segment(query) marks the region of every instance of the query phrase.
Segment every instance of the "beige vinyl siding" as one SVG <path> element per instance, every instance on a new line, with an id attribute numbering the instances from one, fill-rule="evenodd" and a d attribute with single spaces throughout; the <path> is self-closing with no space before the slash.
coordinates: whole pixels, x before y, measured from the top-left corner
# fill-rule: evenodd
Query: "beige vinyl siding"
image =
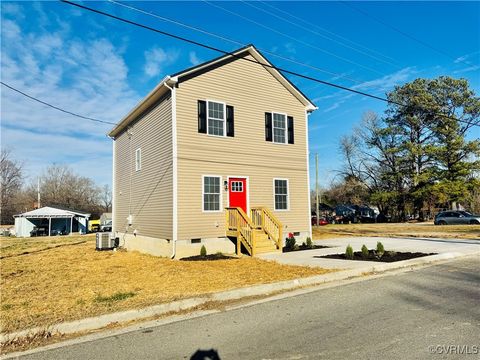
<path id="1" fill-rule="evenodd" d="M 178 176 L 178 239 L 225 236 L 225 213 L 206 213 L 202 211 L 202 175 L 222 175 L 222 189 L 223 207 L 228 206 L 228 192 L 223 189 L 223 181 L 227 181 L 227 176 L 245 176 L 249 178 L 249 206 L 266 206 L 274 210 L 273 178 L 289 178 L 290 210 L 274 212 L 287 227 L 287 231 L 309 231 L 308 192 L 305 125 L 305 107 L 280 83 L 267 71 L 260 66 L 243 60 L 237 60 L 228 64 L 179 84 L 177 91 Z M 235 137 L 218 137 L 198 133 L 197 110 L 197 100 L 209 100 L 222 102 L 234 106 L 235 122 Z M 294 117 L 295 144 L 277 144 L 265 141 L 265 112 L 281 112 Z"/>
<path id="2" fill-rule="evenodd" d="M 124 232 L 127 225 L 127 218 L 129 214 L 129 202 L 131 201 L 131 212 L 133 216 L 133 223 L 128 232 L 137 231 L 138 235 L 164 239 L 172 239 L 172 233 L 173 176 L 172 167 L 172 127 L 171 98 L 169 93 L 145 115 L 131 126 L 130 132 L 132 133 L 130 145 L 127 132 L 125 131 L 115 139 L 115 161 L 116 165 L 115 174 L 115 199 L 114 203 L 115 231 Z M 135 151 L 141 148 L 141 170 L 135 171 Z M 130 199 L 130 175 L 131 179 L 131 200 Z"/>

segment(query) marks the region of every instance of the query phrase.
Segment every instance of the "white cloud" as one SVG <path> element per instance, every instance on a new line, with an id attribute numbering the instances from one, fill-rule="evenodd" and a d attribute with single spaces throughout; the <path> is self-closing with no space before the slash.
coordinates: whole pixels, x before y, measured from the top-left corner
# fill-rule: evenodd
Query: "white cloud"
<path id="1" fill-rule="evenodd" d="M 163 71 L 164 67 L 169 65 L 173 63 L 178 59 L 179 55 L 179 51 L 175 50 L 165 50 L 161 48 L 155 47 L 151 49 L 144 52 L 145 58 L 144 73 L 149 77 L 154 77 L 160 75 Z"/>
<path id="2" fill-rule="evenodd" d="M 192 65 L 196 65 L 200 63 L 201 63 L 201 61 L 198 57 L 195 51 L 190 51 L 189 54 L 189 60 Z"/>
<path id="3" fill-rule="evenodd" d="M 475 65 L 468 67 L 458 70 L 457 70 L 452 73 L 457 74 L 464 73 L 478 70 L 480 69 L 480 65 Z"/>
<path id="4" fill-rule="evenodd" d="M 364 82 L 358 85 L 352 86 L 352 89 L 358 90 L 365 91 L 369 90 L 375 92 L 381 92 L 383 93 L 390 90 L 394 88 L 395 85 L 399 85 L 411 79 L 416 72 L 415 68 L 411 67 L 408 67 L 391 74 L 386 75 L 380 78 Z"/>
<path id="5" fill-rule="evenodd" d="M 340 106 L 343 102 L 343 101 L 341 102 L 336 102 L 334 103 L 329 107 L 323 110 L 324 113 L 326 113 L 334 110 L 340 107 Z"/>
<path id="6" fill-rule="evenodd" d="M 82 115 L 117 123 L 141 98 L 127 83 L 128 68 L 116 45 L 106 39 L 81 40 L 71 37 L 58 22 L 54 24 L 60 31 L 36 29 L 35 33 L 17 32 L 18 24 L 3 18 L 2 35 L 3 39 L 1 57 L 2 81 L 41 100 Z M 2 147 L 9 147 L 13 149 L 15 157 L 24 161 L 27 176 L 35 176 L 42 169 L 53 162 L 70 164 L 76 172 L 93 178 L 100 183 L 107 183 L 111 181 L 111 142 L 105 135 L 112 126 L 81 119 L 60 112 L 33 101 L 2 86 L 1 91 L 1 137 Z"/>
<path id="7" fill-rule="evenodd" d="M 470 53 L 460 56 L 454 60 L 454 64 L 466 62 L 469 63 L 469 62 L 465 60 L 467 60 L 473 55 L 479 54 L 480 52 L 480 51 L 477 51 Z"/>
<path id="8" fill-rule="evenodd" d="M 296 50 L 295 46 L 291 43 L 288 43 L 284 44 L 284 47 L 287 53 L 292 54 L 296 54 L 297 51 Z"/>
<path id="9" fill-rule="evenodd" d="M 24 18 L 23 9 L 18 3 L 8 2 L 1 4 L 1 10 L 4 16 L 5 15 L 10 15 L 16 18 L 17 19 L 22 19 Z"/>

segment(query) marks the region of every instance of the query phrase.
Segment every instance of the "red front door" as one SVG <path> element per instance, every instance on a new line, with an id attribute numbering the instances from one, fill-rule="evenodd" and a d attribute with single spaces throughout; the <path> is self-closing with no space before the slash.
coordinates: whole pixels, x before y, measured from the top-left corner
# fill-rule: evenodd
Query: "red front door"
<path id="1" fill-rule="evenodd" d="M 229 178 L 229 207 L 241 207 L 247 214 L 247 183 L 246 178 Z"/>

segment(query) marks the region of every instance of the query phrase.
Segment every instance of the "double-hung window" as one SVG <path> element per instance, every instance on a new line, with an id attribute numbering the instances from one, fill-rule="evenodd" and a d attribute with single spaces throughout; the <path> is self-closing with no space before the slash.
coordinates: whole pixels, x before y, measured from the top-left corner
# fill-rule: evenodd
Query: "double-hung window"
<path id="1" fill-rule="evenodd" d="M 287 132 L 286 115 L 277 113 L 273 113 L 273 142 L 276 143 L 280 143 L 285 144 L 287 139 L 286 132 Z"/>
<path id="2" fill-rule="evenodd" d="M 221 176 L 203 176 L 203 211 L 220 211 L 221 203 Z"/>
<path id="3" fill-rule="evenodd" d="M 289 210 L 289 197 L 288 180 L 286 179 L 274 179 L 274 206 L 275 210 Z"/>
<path id="4" fill-rule="evenodd" d="M 221 136 L 225 136 L 226 129 L 225 108 L 225 104 L 223 103 L 208 101 L 208 111 L 207 122 L 208 134 L 211 135 Z"/>

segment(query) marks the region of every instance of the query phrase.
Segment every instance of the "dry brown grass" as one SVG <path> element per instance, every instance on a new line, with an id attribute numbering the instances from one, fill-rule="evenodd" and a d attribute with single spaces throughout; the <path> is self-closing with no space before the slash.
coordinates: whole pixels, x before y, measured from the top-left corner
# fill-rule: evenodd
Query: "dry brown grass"
<path id="1" fill-rule="evenodd" d="M 317 240 L 332 238 L 353 236 L 410 237 L 443 238 L 470 239 L 476 239 L 480 240 L 480 225 L 459 225 L 437 226 L 432 223 L 393 223 L 389 224 L 341 224 L 329 225 L 317 227 L 313 227 L 313 238 Z"/>
<path id="2" fill-rule="evenodd" d="M 3 331 L 8 332 L 38 326 L 42 326 L 106 313 L 147 306 L 199 295 L 257 284 L 272 282 L 327 273 L 332 270 L 283 265 L 248 257 L 231 260 L 185 262 L 156 257 L 133 252 L 96 252 L 93 236 L 42 238 L 32 239 L 0 239 L 2 253 L 1 266 L 1 315 Z"/>

